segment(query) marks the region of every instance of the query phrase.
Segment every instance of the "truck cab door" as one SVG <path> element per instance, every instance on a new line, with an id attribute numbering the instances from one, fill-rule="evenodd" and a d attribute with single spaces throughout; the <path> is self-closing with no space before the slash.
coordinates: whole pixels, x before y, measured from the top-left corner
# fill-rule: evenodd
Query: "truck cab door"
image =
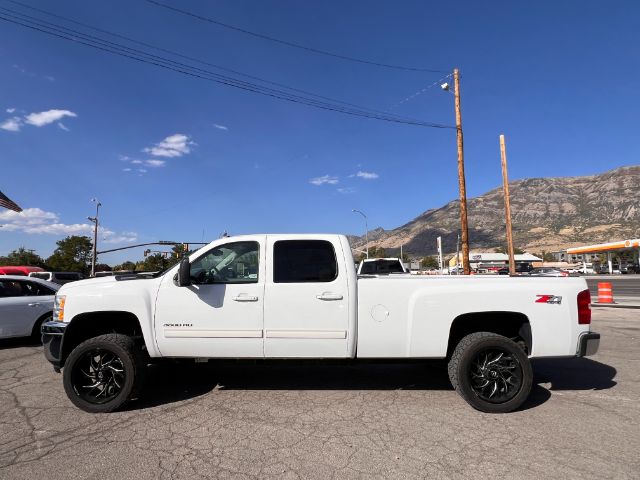
<path id="1" fill-rule="evenodd" d="M 265 237 L 251 237 L 250 241 L 237 240 L 215 246 L 191 261 L 191 286 L 178 287 L 174 274 L 165 275 L 158 291 L 154 323 L 157 344 L 162 356 L 189 357 L 211 357 L 258 358 L 263 357 L 263 316 L 265 273 Z"/>
<path id="2" fill-rule="evenodd" d="M 268 235 L 267 246 L 270 260 L 268 268 L 265 292 L 265 357 L 275 358 L 294 357 L 321 358 L 343 358 L 348 356 L 349 302 L 348 275 L 344 265 L 341 244 L 330 240 L 306 239 L 280 239 Z"/>

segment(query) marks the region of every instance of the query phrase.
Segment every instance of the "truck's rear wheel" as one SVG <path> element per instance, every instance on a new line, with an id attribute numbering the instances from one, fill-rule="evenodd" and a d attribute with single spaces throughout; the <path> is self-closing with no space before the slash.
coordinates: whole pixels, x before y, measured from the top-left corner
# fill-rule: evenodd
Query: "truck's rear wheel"
<path id="1" fill-rule="evenodd" d="M 145 367 L 144 354 L 135 344 L 133 338 L 120 334 L 108 334 L 92 338 L 80 344 L 72 351 L 67 360 L 63 372 L 63 381 L 65 390 L 70 400 L 79 408 L 90 413 L 103 413 L 110 412 L 120 407 L 137 393 L 140 387 Z"/>
<path id="2" fill-rule="evenodd" d="M 449 363 L 448 370 L 451 383 L 461 396 L 472 406 L 481 411 L 491 413 L 504 413 L 512 411 L 520 407 L 530 394 L 533 376 L 531 365 L 527 356 L 520 346 L 508 338 L 489 332 L 477 332 L 466 336 L 458 343 Z"/>

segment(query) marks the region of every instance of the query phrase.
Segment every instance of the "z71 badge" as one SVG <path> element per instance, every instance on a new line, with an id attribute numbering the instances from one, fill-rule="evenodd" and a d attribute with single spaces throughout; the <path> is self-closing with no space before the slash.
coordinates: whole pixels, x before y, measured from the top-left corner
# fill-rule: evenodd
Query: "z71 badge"
<path id="1" fill-rule="evenodd" d="M 562 296 L 548 295 L 536 295 L 537 299 L 536 299 L 535 303 L 558 304 L 561 304 L 562 300 Z"/>

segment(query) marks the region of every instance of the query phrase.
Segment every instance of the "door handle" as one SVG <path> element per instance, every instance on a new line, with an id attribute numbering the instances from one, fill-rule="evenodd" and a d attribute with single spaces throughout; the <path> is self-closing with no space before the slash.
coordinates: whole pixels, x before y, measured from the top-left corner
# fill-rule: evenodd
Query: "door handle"
<path id="1" fill-rule="evenodd" d="M 317 295 L 316 296 L 317 299 L 321 300 L 330 301 L 341 300 L 343 299 L 343 295 L 329 292 L 324 292 L 324 293 Z"/>
<path id="2" fill-rule="evenodd" d="M 258 297 L 256 296 L 252 296 L 244 294 L 240 294 L 232 298 L 234 301 L 241 302 L 253 302 L 258 301 Z"/>
<path id="3" fill-rule="evenodd" d="M 29 303 L 28 306 L 33 307 L 34 307 L 40 306 L 40 303 L 36 303 L 38 302 L 34 303 Z"/>

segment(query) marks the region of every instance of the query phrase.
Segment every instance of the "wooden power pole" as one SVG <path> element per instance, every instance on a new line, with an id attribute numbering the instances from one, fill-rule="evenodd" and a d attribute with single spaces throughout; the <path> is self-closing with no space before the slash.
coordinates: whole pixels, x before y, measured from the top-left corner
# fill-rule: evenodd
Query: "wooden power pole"
<path id="1" fill-rule="evenodd" d="M 512 232 L 510 201 L 508 178 L 507 161 L 505 140 L 505 136 L 501 134 L 499 138 L 500 144 L 501 160 L 503 184 L 506 225 L 506 234 L 509 262 L 509 275 L 515 275 L 515 267 L 514 250 Z"/>
<path id="2" fill-rule="evenodd" d="M 464 168 L 464 159 L 463 138 L 460 97 L 460 86 L 459 71 L 456 67 L 453 72 L 454 82 L 455 108 L 457 140 L 458 164 L 458 175 L 460 202 L 461 237 L 462 255 L 462 263 L 465 275 L 470 275 L 469 254 L 469 246 L 466 193 L 466 186 Z"/>

